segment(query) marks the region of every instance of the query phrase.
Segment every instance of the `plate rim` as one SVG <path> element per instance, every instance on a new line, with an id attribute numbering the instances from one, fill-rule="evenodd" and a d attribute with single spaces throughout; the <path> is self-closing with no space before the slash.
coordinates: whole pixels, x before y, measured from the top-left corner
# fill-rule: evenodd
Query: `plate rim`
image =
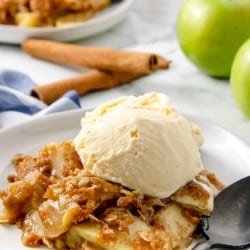
<path id="1" fill-rule="evenodd" d="M 0 138 L 5 133 L 11 133 L 11 131 L 13 131 L 17 129 L 26 128 L 24 127 L 33 125 L 32 126 L 41 122 L 48 120 L 61 119 L 65 116 L 74 116 L 82 114 L 84 115 L 87 112 L 93 110 L 81 108 L 79 109 L 69 110 L 67 111 L 63 111 L 51 114 L 44 116 L 35 116 L 35 115 L 29 119 L 24 121 L 23 122 L 12 125 L 9 127 L 5 127 L 1 129 L 0 130 Z M 197 122 L 197 119 L 200 123 L 204 123 L 207 125 L 211 126 L 216 129 L 231 136 L 232 137 L 237 140 L 246 148 L 250 151 L 250 144 L 245 140 L 239 136 L 234 134 L 234 133 L 215 122 L 208 119 L 191 114 L 187 113 L 182 113 L 182 115 L 192 122 L 193 121 Z M 79 122 L 79 130 L 80 128 L 80 120 Z"/>

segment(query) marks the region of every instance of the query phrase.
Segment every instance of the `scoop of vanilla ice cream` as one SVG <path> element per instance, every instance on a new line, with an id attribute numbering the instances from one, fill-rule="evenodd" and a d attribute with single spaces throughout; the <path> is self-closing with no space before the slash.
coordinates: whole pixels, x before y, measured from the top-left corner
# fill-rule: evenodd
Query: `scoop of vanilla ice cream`
<path id="1" fill-rule="evenodd" d="M 171 105 L 170 99 L 163 94 L 151 93 L 135 98 L 131 96 L 121 98 L 103 105 L 91 112 L 87 112 L 81 122 L 82 126 L 81 130 L 74 140 L 75 147 L 85 168 L 92 173 L 92 174 L 123 185 L 142 194 L 163 198 L 168 197 L 181 187 L 194 178 L 203 168 L 199 150 L 202 141 L 202 137 L 199 128 L 185 119 L 178 110 Z"/>

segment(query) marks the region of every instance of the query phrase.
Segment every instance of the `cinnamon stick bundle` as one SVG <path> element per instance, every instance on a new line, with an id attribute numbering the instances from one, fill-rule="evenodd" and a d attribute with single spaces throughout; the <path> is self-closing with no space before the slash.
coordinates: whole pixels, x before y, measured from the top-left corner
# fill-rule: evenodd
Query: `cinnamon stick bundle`
<path id="1" fill-rule="evenodd" d="M 141 76 L 137 74 L 131 74 L 119 72 L 104 72 L 96 70 L 97 71 L 91 71 L 86 73 L 80 74 L 72 78 L 67 79 L 41 85 L 34 87 L 31 91 L 30 95 L 39 99 L 48 104 L 52 103 L 68 91 L 73 89 L 77 91 L 80 96 L 90 91 L 111 88 L 121 84 L 127 83 Z"/>
<path id="2" fill-rule="evenodd" d="M 41 85 L 37 86 L 31 90 L 30 94 L 48 104 L 52 103 L 69 90 L 76 90 L 80 96 L 92 90 L 106 89 L 114 87 L 118 85 L 130 82 L 135 79 L 150 73 L 154 70 L 159 69 L 165 69 L 169 67 L 170 62 L 164 58 L 156 54 L 137 52 L 116 50 L 104 48 L 98 48 L 88 47 L 66 44 L 44 40 L 34 39 L 27 39 L 22 44 L 22 49 L 29 54 L 36 57 L 58 63 L 68 64 L 68 65 L 92 68 L 97 69 L 92 71 L 78 75 L 72 78 L 67 79 Z"/>
<path id="3" fill-rule="evenodd" d="M 143 75 L 148 74 L 153 70 L 159 68 L 167 68 L 170 62 L 157 55 L 150 53 L 127 51 L 110 49 L 106 48 L 98 48 L 74 45 L 44 40 L 34 39 L 26 39 L 22 44 L 22 49 L 26 52 L 32 56 L 42 59 L 58 63 L 61 63 L 75 66 L 88 68 L 97 69 L 105 71 L 120 72 L 126 72 L 139 75 L 139 74 Z"/>

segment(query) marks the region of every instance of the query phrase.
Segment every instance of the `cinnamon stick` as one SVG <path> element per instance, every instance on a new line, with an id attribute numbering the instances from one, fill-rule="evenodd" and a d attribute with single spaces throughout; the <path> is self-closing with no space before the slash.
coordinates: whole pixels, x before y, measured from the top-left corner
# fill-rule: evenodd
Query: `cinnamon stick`
<path id="1" fill-rule="evenodd" d="M 119 72 L 104 72 L 96 70 L 81 74 L 71 78 L 41 85 L 37 86 L 31 90 L 30 95 L 39 99 L 48 104 L 52 103 L 60 97 L 65 93 L 70 90 L 76 90 L 80 96 L 90 91 L 111 88 L 116 86 L 122 84 L 129 82 L 141 76 L 137 74 L 131 74 Z"/>
<path id="2" fill-rule="evenodd" d="M 26 52 L 32 56 L 42 59 L 58 63 L 61 63 L 80 67 L 84 67 L 102 70 L 104 71 L 121 72 L 126 72 L 136 74 L 149 74 L 153 70 L 159 68 L 160 64 L 162 68 L 167 68 L 169 64 L 169 61 L 157 55 L 151 53 L 137 52 L 118 50 L 111 49 L 105 48 L 99 48 L 82 46 L 67 44 L 56 42 L 44 40 L 36 39 L 26 39 L 22 44 L 22 49 Z"/>
<path id="3" fill-rule="evenodd" d="M 167 60 L 163 57 L 158 55 L 156 55 L 157 59 L 157 64 L 156 64 L 154 69 L 156 70 L 159 69 L 167 69 L 169 66 L 171 62 L 172 61 Z"/>

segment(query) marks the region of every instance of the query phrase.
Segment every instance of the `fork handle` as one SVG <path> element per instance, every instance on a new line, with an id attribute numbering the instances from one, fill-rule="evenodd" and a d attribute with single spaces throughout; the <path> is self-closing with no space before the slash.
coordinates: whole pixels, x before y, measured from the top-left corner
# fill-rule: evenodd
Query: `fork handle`
<path id="1" fill-rule="evenodd" d="M 201 241 L 203 242 L 199 242 L 190 250 L 206 250 L 211 249 L 211 245 L 209 241 Z"/>

